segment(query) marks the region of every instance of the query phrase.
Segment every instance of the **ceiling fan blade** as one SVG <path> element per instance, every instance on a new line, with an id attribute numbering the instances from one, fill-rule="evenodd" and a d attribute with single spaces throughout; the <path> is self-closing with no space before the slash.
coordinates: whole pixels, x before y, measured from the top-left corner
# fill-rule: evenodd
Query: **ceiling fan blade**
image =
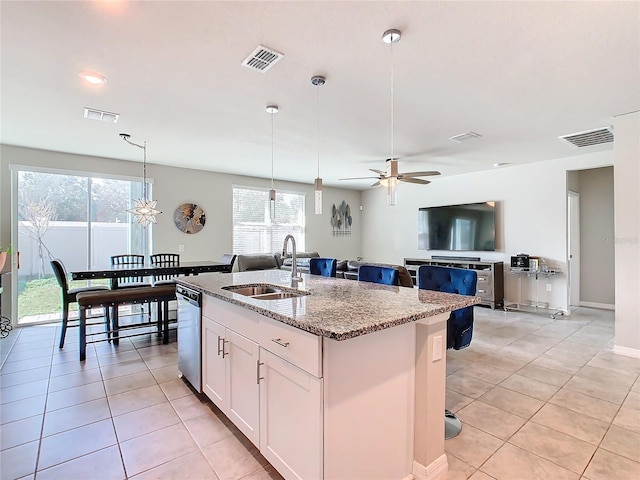
<path id="1" fill-rule="evenodd" d="M 422 171 L 418 172 L 405 172 L 398 176 L 407 177 L 414 177 L 427 176 L 431 176 L 440 175 L 441 173 L 437 171 Z"/>
<path id="2" fill-rule="evenodd" d="M 380 185 L 381 185 L 380 181 L 379 181 L 375 182 L 375 183 L 370 186 L 372 187 L 376 187 Z"/>
<path id="3" fill-rule="evenodd" d="M 366 177 L 357 177 L 341 178 L 337 180 L 352 180 L 371 179 L 377 179 L 380 177 L 373 176 L 370 176 Z"/>
<path id="4" fill-rule="evenodd" d="M 368 169 L 371 171 L 376 173 L 380 175 L 384 175 L 387 173 L 385 172 L 380 170 L 374 169 Z"/>
<path id="5" fill-rule="evenodd" d="M 426 185 L 431 183 L 430 181 L 414 178 L 408 177 L 410 178 L 403 178 L 399 177 L 398 180 L 402 182 L 412 183 L 415 184 Z"/>

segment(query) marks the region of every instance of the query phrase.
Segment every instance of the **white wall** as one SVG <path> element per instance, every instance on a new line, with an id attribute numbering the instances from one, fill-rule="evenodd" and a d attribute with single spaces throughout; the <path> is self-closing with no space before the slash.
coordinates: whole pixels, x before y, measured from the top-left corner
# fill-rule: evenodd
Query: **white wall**
<path id="1" fill-rule="evenodd" d="M 398 205 L 391 207 L 386 204 L 386 193 L 384 189 L 373 189 L 363 192 L 363 251 L 365 259 L 402 264 L 404 256 L 428 258 L 433 254 L 442 254 L 466 256 L 479 256 L 484 260 L 504 261 L 507 268 L 511 255 L 522 252 L 546 258 L 549 267 L 556 267 L 566 272 L 567 251 L 566 232 L 566 178 L 568 170 L 605 166 L 613 164 L 613 151 L 579 155 L 521 166 L 506 167 L 476 173 L 435 179 L 427 186 L 401 184 L 398 191 Z M 417 249 L 417 208 L 439 205 L 479 202 L 489 200 L 500 201 L 497 219 L 497 252 L 458 252 L 421 251 Z M 567 279 L 564 273 L 549 280 L 553 291 L 547 294 L 543 280 L 539 287 L 539 301 L 545 301 L 555 308 L 567 309 Z M 508 301 L 516 301 L 518 296 L 517 278 L 505 273 L 505 296 Z M 523 280 L 523 300 L 536 298 L 534 287 Z"/>
<path id="2" fill-rule="evenodd" d="M 615 263 L 616 273 L 615 296 L 616 300 L 615 321 L 615 351 L 621 353 L 640 357 L 640 189 L 640 112 L 630 113 L 615 118 L 615 163 L 614 170 L 615 198 Z"/>

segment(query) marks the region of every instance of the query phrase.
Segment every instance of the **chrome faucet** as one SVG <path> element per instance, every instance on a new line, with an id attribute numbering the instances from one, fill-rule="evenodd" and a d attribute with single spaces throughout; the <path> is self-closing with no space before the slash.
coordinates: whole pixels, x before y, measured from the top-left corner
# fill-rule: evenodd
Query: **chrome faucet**
<path id="1" fill-rule="evenodd" d="M 302 277 L 298 276 L 297 269 L 297 259 L 296 244 L 295 239 L 290 233 L 284 238 L 283 250 L 282 255 L 283 259 L 286 258 L 287 252 L 287 246 L 289 238 L 292 244 L 292 269 L 291 271 L 292 275 L 291 277 L 292 281 L 302 281 Z"/>

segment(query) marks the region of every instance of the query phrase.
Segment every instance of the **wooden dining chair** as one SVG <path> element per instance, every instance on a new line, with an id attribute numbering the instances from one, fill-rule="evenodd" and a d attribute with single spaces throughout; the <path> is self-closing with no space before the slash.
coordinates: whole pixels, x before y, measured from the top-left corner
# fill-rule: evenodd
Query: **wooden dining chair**
<path id="1" fill-rule="evenodd" d="M 138 287 L 143 288 L 152 286 L 152 282 L 144 277 L 140 276 L 128 276 L 115 279 L 112 279 L 112 288 L 131 288 Z M 110 258 L 112 267 L 120 265 L 125 266 L 138 266 L 143 267 L 145 263 L 144 255 L 134 254 L 123 254 L 111 256 Z M 140 306 L 142 313 L 148 316 L 151 321 L 151 312 L 147 305 L 144 304 Z"/>
<path id="2" fill-rule="evenodd" d="M 60 259 L 53 259 L 50 263 L 55 276 L 62 291 L 62 319 L 59 344 L 59 348 L 63 349 L 65 340 L 66 332 L 68 326 L 77 326 L 75 325 L 69 325 L 69 304 L 77 302 L 77 294 L 81 292 L 95 292 L 103 290 L 109 290 L 108 286 L 91 286 L 75 288 L 69 288 L 68 275 L 64 265 Z M 107 308 L 105 308 L 105 319 L 106 329 L 109 330 L 109 313 Z"/>
<path id="3" fill-rule="evenodd" d="M 123 265 L 138 266 L 142 267 L 145 263 L 143 255 L 133 254 L 124 254 L 122 255 L 115 255 L 110 257 L 112 267 L 113 266 Z M 115 288 L 120 287 L 147 287 L 152 286 L 150 281 L 147 280 L 143 277 L 124 277 L 115 279 L 116 285 L 111 285 Z"/>
<path id="4" fill-rule="evenodd" d="M 180 255 L 172 253 L 160 253 L 156 254 L 150 255 L 150 265 L 163 267 L 180 266 Z M 153 285 L 158 285 L 165 284 L 174 283 L 173 279 L 178 275 L 153 275 Z"/>

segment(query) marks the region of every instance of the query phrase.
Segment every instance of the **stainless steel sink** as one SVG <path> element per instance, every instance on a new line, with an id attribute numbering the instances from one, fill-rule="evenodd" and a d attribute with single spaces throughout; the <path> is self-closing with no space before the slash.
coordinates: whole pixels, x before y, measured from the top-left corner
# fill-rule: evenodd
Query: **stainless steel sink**
<path id="1" fill-rule="evenodd" d="M 232 292 L 238 294 L 246 296 L 251 296 L 281 292 L 281 290 L 269 286 L 263 285 L 254 286 L 240 285 L 232 285 L 234 286 L 221 287 L 224 289 Z"/>
<path id="2" fill-rule="evenodd" d="M 286 292 L 280 291 L 282 292 L 268 293 L 258 295 L 254 295 L 251 297 L 260 300 L 274 300 L 292 298 L 303 296 L 303 294 L 290 292 Z"/>
<path id="3" fill-rule="evenodd" d="M 232 285 L 223 287 L 221 288 L 233 293 L 245 296 L 259 300 L 276 300 L 299 297 L 309 295 L 309 292 L 284 290 L 271 285 Z"/>

